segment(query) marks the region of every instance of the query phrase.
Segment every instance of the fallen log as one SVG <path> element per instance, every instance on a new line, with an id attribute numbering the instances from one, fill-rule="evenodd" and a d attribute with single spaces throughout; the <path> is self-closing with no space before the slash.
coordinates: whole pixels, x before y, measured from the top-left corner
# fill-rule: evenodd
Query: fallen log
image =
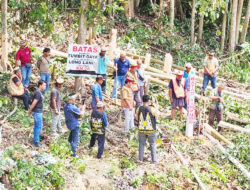
<path id="1" fill-rule="evenodd" d="M 172 150 L 175 152 L 180 159 L 182 163 L 182 164 L 186 167 L 184 168 L 189 167 L 189 165 L 180 152 L 176 150 L 177 149 L 173 146 L 175 145 L 171 145 Z M 202 190 L 206 190 L 207 189 L 206 187 L 201 180 L 197 174 L 193 169 L 190 169 L 191 172 L 194 176 L 199 185 Z"/>
<path id="2" fill-rule="evenodd" d="M 204 125 L 206 132 L 207 132 L 214 137 L 219 140 L 224 142 L 230 146 L 230 147 L 234 147 L 234 144 L 227 139 L 214 129 L 208 124 L 206 122 Z"/>
<path id="3" fill-rule="evenodd" d="M 176 76 L 170 74 L 168 74 L 170 75 L 157 73 L 149 72 L 145 71 L 145 74 L 149 76 L 161 79 L 169 81 Z"/>
<path id="4" fill-rule="evenodd" d="M 235 131 L 245 133 L 250 134 L 250 130 L 239 126 L 235 125 L 222 121 L 220 121 L 218 125 L 220 127 L 229 129 Z"/>
<path id="5" fill-rule="evenodd" d="M 228 119 L 241 123 L 245 124 L 249 124 L 250 122 L 250 120 L 249 119 L 240 117 L 238 114 L 230 113 L 232 112 L 227 112 L 226 114 L 228 118 Z"/>
<path id="6" fill-rule="evenodd" d="M 244 176 L 248 178 L 249 181 L 250 179 L 250 174 L 244 166 L 236 159 L 232 157 L 220 143 L 210 135 L 208 134 L 206 134 L 207 137 L 213 142 L 214 142 L 222 153 L 227 156 L 230 161 L 244 174 Z"/>
<path id="7" fill-rule="evenodd" d="M 155 84 L 161 85 L 168 88 L 168 83 L 158 79 L 154 78 L 153 78 L 150 76 L 149 76 L 146 78 L 150 81 L 149 82 L 157 83 Z"/>

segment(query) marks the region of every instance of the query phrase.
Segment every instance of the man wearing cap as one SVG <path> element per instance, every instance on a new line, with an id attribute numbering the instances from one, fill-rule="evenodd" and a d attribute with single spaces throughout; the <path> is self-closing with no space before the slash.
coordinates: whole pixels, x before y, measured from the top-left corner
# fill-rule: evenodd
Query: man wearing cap
<path id="1" fill-rule="evenodd" d="M 138 81 L 140 94 L 141 101 L 144 94 L 145 84 L 146 79 L 145 81 L 144 70 L 141 65 L 142 65 L 142 64 L 141 60 L 137 60 L 137 72 L 136 70 L 137 74 Z"/>
<path id="2" fill-rule="evenodd" d="M 120 83 L 122 89 L 122 86 L 123 88 L 126 79 L 126 75 L 129 67 L 130 68 L 131 67 L 130 64 L 129 60 L 127 59 L 125 54 L 121 54 L 120 57 L 115 60 L 114 65 L 115 71 L 116 69 L 117 76 L 115 76 L 114 85 L 113 87 L 112 98 L 116 98 L 117 90 L 117 89 Z"/>
<path id="3" fill-rule="evenodd" d="M 66 122 L 67 127 L 70 131 L 70 134 L 68 140 L 71 145 L 72 152 L 72 156 L 75 157 L 76 157 L 76 149 L 78 144 L 79 130 L 79 126 L 78 119 L 85 114 L 85 105 L 82 105 L 79 110 L 75 105 L 74 106 L 76 99 L 76 94 L 70 94 L 68 98 L 70 98 L 69 99 L 68 103 L 64 105 L 65 122 Z"/>
<path id="4" fill-rule="evenodd" d="M 133 98 L 136 103 L 136 109 L 141 105 L 141 101 L 139 88 L 138 79 L 136 71 L 137 69 L 137 64 L 132 62 L 131 67 L 126 76 L 128 78 L 132 79 L 134 81 L 131 85 L 131 88 L 133 92 Z"/>
<path id="5" fill-rule="evenodd" d="M 184 71 L 183 78 L 185 78 L 187 81 L 188 84 L 188 80 L 189 74 L 191 71 L 192 67 L 191 63 L 186 63 L 185 66 L 186 70 Z M 184 107 L 187 111 L 187 104 L 185 99 L 185 103 Z"/>
<path id="6" fill-rule="evenodd" d="M 128 78 L 127 78 L 123 87 L 121 91 L 121 107 L 123 108 L 125 115 L 125 131 L 129 131 L 130 129 L 134 128 L 134 109 L 133 111 L 134 105 L 133 92 L 131 88 L 131 86 L 134 81 L 132 79 Z"/>
<path id="7" fill-rule="evenodd" d="M 47 92 L 49 88 L 50 76 L 49 58 L 50 52 L 50 48 L 44 48 L 43 53 L 43 55 L 39 57 L 38 61 L 37 62 L 37 66 L 40 71 L 40 76 L 42 80 L 46 81 L 46 88 L 44 92 Z"/>
<path id="8" fill-rule="evenodd" d="M 172 120 L 176 119 L 175 118 L 175 113 L 176 107 L 179 107 L 180 115 L 181 117 L 182 115 L 182 108 L 184 107 L 185 103 L 185 97 L 186 99 L 188 85 L 187 84 L 187 80 L 183 78 L 183 72 L 179 71 L 176 75 L 176 78 L 171 80 L 168 87 L 169 87 L 169 92 L 170 100 L 172 105 L 171 116 Z"/>
<path id="9" fill-rule="evenodd" d="M 31 53 L 31 50 L 25 45 L 25 41 L 24 41 L 20 43 L 20 47 L 16 54 L 16 67 L 20 66 L 20 62 L 21 64 L 22 78 L 22 82 L 25 88 L 28 88 L 30 80 L 31 73 L 32 69 L 31 62 L 32 64 L 33 60 Z"/>
<path id="10" fill-rule="evenodd" d="M 58 130 L 59 133 L 62 133 L 61 120 L 61 110 L 60 112 L 61 104 L 60 90 L 63 86 L 64 80 L 60 78 L 59 78 L 56 80 L 55 87 L 53 87 L 51 91 L 50 106 L 52 110 L 52 121 L 51 134 L 54 135 L 56 134 L 56 130 Z"/>
<path id="11" fill-rule="evenodd" d="M 216 87 L 216 79 L 217 71 L 219 66 L 217 58 L 214 57 L 215 52 L 213 51 L 215 50 L 210 50 L 207 57 L 205 58 L 203 62 L 204 64 L 204 77 L 202 91 L 203 96 L 209 82 L 210 80 L 211 82 L 212 88 L 215 89 Z"/>
<path id="12" fill-rule="evenodd" d="M 28 91 L 24 89 L 24 87 L 22 83 L 22 76 L 21 72 L 20 67 L 16 67 L 15 69 L 14 67 L 14 73 L 11 77 L 9 81 L 8 90 L 11 96 L 15 97 L 19 99 L 23 100 L 24 106 L 27 111 L 29 108 L 29 96 Z"/>
<path id="13" fill-rule="evenodd" d="M 103 101 L 102 92 L 101 86 L 103 82 L 103 78 L 102 75 L 98 75 L 96 78 L 96 82 L 92 87 L 92 97 L 91 106 L 94 111 L 98 108 L 96 106 L 99 101 Z"/>
<path id="14" fill-rule="evenodd" d="M 92 148 L 95 144 L 96 139 L 98 139 L 98 150 L 97 157 L 99 160 L 102 156 L 104 148 L 105 138 L 105 130 L 108 125 L 108 121 L 107 116 L 104 110 L 104 103 L 101 101 L 100 100 L 97 104 L 97 110 L 93 111 L 91 115 L 91 125 L 92 133 L 89 147 Z"/>
<path id="15" fill-rule="evenodd" d="M 219 123 L 222 119 L 223 121 L 223 109 L 224 107 L 223 94 L 222 92 L 224 88 L 224 86 L 223 84 L 219 84 L 217 89 L 214 89 L 212 93 L 210 99 L 211 97 L 211 103 L 209 117 L 209 125 L 213 127 L 215 115 L 217 118 L 217 123 Z M 221 129 L 221 127 L 219 127 L 218 130 L 219 132 Z"/>
<path id="16" fill-rule="evenodd" d="M 106 90 L 106 83 L 107 77 L 106 72 L 107 74 L 107 68 L 109 64 L 109 59 L 107 55 L 106 54 L 106 47 L 102 47 L 101 50 L 100 55 L 99 53 L 98 66 L 98 72 L 97 70 L 98 75 L 102 75 L 103 77 L 103 83 L 101 84 L 102 90 L 105 94 Z"/>

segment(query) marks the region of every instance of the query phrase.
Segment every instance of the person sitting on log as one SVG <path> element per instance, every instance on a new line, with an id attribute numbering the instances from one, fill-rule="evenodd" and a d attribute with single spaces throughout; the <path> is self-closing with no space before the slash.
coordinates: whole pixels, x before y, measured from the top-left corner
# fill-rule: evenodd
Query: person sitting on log
<path id="1" fill-rule="evenodd" d="M 219 123 L 222 119 L 223 121 L 223 109 L 224 107 L 223 94 L 222 92 L 224 88 L 224 86 L 223 84 L 219 84 L 217 89 L 214 89 L 210 97 L 212 102 L 211 103 L 209 117 L 209 125 L 212 126 L 213 126 L 214 122 L 215 114 L 217 118 L 217 123 Z M 222 130 L 221 129 L 221 127 L 218 127 L 218 131 Z"/>
<path id="2" fill-rule="evenodd" d="M 133 96 L 134 100 L 136 103 L 136 108 L 134 109 L 136 109 L 141 105 L 141 101 L 139 87 L 137 74 L 136 69 L 137 71 L 137 64 L 135 63 L 131 63 L 131 67 L 126 76 L 126 77 L 131 79 L 134 81 L 131 85 L 131 88 L 133 92 Z"/>
<path id="3" fill-rule="evenodd" d="M 8 90 L 11 96 L 15 97 L 19 99 L 23 100 L 24 106 L 26 111 L 27 110 L 29 109 L 29 95 L 28 90 L 25 89 L 22 83 L 22 76 L 20 67 L 16 67 L 15 69 L 14 67 L 14 73 L 11 77 L 9 81 Z"/>
<path id="4" fill-rule="evenodd" d="M 171 80 L 168 87 L 169 87 L 169 94 L 172 107 L 171 113 L 171 117 L 173 121 L 175 118 L 175 111 L 177 107 L 179 107 L 180 115 L 181 118 L 183 112 L 183 108 L 185 104 L 185 100 L 187 93 L 187 87 L 188 89 L 187 81 L 184 77 L 183 79 L 183 72 L 179 71 L 176 75 L 176 78 Z"/>

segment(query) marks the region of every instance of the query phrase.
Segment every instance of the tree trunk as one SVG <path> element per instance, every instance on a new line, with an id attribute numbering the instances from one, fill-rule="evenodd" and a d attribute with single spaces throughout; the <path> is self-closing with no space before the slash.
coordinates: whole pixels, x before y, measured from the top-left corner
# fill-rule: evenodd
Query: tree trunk
<path id="1" fill-rule="evenodd" d="M 108 0 L 108 3 L 110 7 L 111 5 L 111 9 L 109 13 L 108 13 L 111 18 L 113 15 L 113 9 L 112 8 L 113 0 Z"/>
<path id="2" fill-rule="evenodd" d="M 181 0 L 178 0 L 176 1 L 179 13 L 180 14 L 176 14 L 180 16 L 180 20 L 183 21 L 186 17 L 186 15 L 184 13 Z"/>
<path id="3" fill-rule="evenodd" d="M 196 7 L 195 9 L 196 0 L 193 0 L 192 3 L 192 10 L 191 25 L 191 44 L 193 45 L 195 42 L 195 33 L 194 29 L 195 21 L 195 17 Z"/>
<path id="4" fill-rule="evenodd" d="M 240 40 L 240 44 L 244 43 L 246 39 L 246 35 L 247 33 L 249 23 L 250 11 L 250 0 L 248 2 L 247 10 L 244 23 L 242 31 Z"/>
<path id="5" fill-rule="evenodd" d="M 232 7 L 232 13 L 231 24 L 230 29 L 229 44 L 229 51 L 234 51 L 235 47 L 235 43 L 236 27 L 236 20 L 237 14 L 238 0 L 233 0 Z"/>
<path id="6" fill-rule="evenodd" d="M 134 0 L 128 0 L 129 16 L 129 20 L 130 19 L 134 17 Z"/>
<path id="7" fill-rule="evenodd" d="M 80 44 L 84 44 L 86 42 L 87 30 L 87 26 L 85 25 L 86 19 L 85 15 L 84 14 L 84 9 L 85 11 L 88 6 L 88 3 L 84 0 L 82 0 L 81 3 L 81 8 L 83 9 L 80 9 L 80 16 L 79 23 L 78 34 L 77 43 Z M 75 80 L 75 92 L 79 92 L 80 91 L 81 93 L 82 89 L 82 78 L 80 77 L 76 77 Z"/>
<path id="8" fill-rule="evenodd" d="M 227 3 L 225 8 L 223 16 L 222 29 L 221 39 L 220 46 L 220 51 L 223 51 L 224 49 L 225 43 L 226 29 L 227 24 L 227 20 L 228 14 L 227 16 L 228 12 L 228 3 Z"/>
<path id="9" fill-rule="evenodd" d="M 2 0 L 1 3 L 2 20 L 2 49 L 1 64 L 0 71 L 7 71 L 8 54 L 8 44 L 7 27 L 7 0 Z"/>
<path id="10" fill-rule="evenodd" d="M 170 28 L 173 29 L 174 27 L 174 13 L 175 9 L 174 11 L 175 5 L 175 0 L 170 0 Z"/>
<path id="11" fill-rule="evenodd" d="M 135 9 L 137 10 L 138 9 L 140 4 L 140 0 L 135 0 Z"/>
<path id="12" fill-rule="evenodd" d="M 197 41 L 198 39 L 198 42 L 202 41 L 203 27 L 204 19 L 204 15 L 202 15 L 204 14 L 200 15 L 199 22 L 198 36 Z"/>
<path id="13" fill-rule="evenodd" d="M 235 39 L 236 44 L 238 44 L 239 38 L 239 31 L 241 19 L 242 9 L 244 0 L 239 0 L 237 13 L 236 24 L 236 41 Z"/>

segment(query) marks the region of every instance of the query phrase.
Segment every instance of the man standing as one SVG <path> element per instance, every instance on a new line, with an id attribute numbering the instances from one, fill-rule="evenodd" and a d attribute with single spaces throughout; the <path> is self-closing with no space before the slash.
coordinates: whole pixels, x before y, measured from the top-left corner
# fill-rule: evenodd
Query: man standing
<path id="1" fill-rule="evenodd" d="M 73 153 L 72 156 L 75 157 L 76 157 L 76 149 L 78 144 L 79 128 L 78 118 L 79 118 L 85 114 L 85 105 L 82 105 L 79 110 L 75 105 L 74 106 L 76 99 L 76 95 L 74 94 L 70 94 L 68 103 L 64 105 L 64 107 L 65 121 L 67 126 L 70 131 L 70 134 L 68 140 L 71 145 L 72 153 Z"/>
<path id="2" fill-rule="evenodd" d="M 103 78 L 102 75 L 98 75 L 96 78 L 96 83 L 93 85 L 92 90 L 92 97 L 91 106 L 94 112 L 95 110 L 96 112 L 97 107 L 96 106 L 99 101 L 103 101 L 101 86 L 103 82 Z"/>
<path id="3" fill-rule="evenodd" d="M 34 94 L 33 99 L 33 101 L 28 111 L 28 114 L 31 114 L 32 112 L 34 119 L 34 146 L 36 147 L 40 147 L 40 134 L 42 129 L 43 123 L 42 118 L 43 108 L 43 104 L 44 98 L 42 94 L 42 91 L 45 90 L 46 86 L 46 82 L 42 80 L 39 80 L 38 85 L 38 87 Z"/>
<path id="4" fill-rule="evenodd" d="M 212 50 L 210 50 L 207 57 L 205 58 L 203 62 L 204 62 L 204 77 L 202 91 L 203 96 L 209 82 L 210 80 L 211 82 L 212 88 L 215 89 L 216 87 L 216 79 L 217 71 L 219 66 L 217 58 L 214 57 L 215 52 Z"/>
<path id="5" fill-rule="evenodd" d="M 150 97 L 148 95 L 144 95 L 143 98 L 143 106 L 141 106 L 137 109 L 136 114 L 136 119 L 139 123 L 138 128 L 139 126 L 139 160 L 142 161 L 143 161 L 144 157 L 144 149 L 146 142 L 147 138 L 148 140 L 150 145 L 152 162 L 155 163 L 157 162 L 156 153 L 156 137 L 157 139 L 156 130 L 156 114 L 157 110 L 154 107 L 150 106 L 150 102 L 149 101 Z"/>
<path id="6" fill-rule="evenodd" d="M 96 137 L 98 140 L 98 150 L 97 157 L 99 160 L 102 156 L 104 150 L 105 136 L 105 130 L 108 125 L 108 121 L 107 116 L 104 110 L 104 103 L 101 101 L 100 100 L 97 104 L 97 110 L 92 112 L 91 117 L 91 126 L 92 132 L 91 139 L 89 147 L 91 148 L 95 145 Z"/>
<path id="7" fill-rule="evenodd" d="M 131 88 L 133 92 L 133 98 L 136 103 L 136 109 L 141 105 L 141 101 L 139 87 L 137 74 L 136 69 L 137 71 L 137 64 L 131 64 L 131 67 L 126 76 L 128 78 L 132 79 L 134 81 L 131 85 Z"/>
<path id="8" fill-rule="evenodd" d="M 133 107 L 134 109 L 133 90 L 132 92 L 131 86 L 134 81 L 131 79 L 127 78 L 123 87 L 121 91 L 121 107 L 123 108 L 125 115 L 125 130 L 126 132 L 133 128 L 134 128 L 134 112 Z"/>
<path id="9" fill-rule="evenodd" d="M 183 112 L 182 108 L 184 107 L 185 103 L 185 97 L 186 99 L 188 85 L 187 84 L 187 80 L 182 77 L 183 76 L 183 72 L 179 72 L 176 74 L 176 78 L 171 80 L 168 87 L 169 87 L 169 92 L 170 100 L 172 105 L 171 116 L 172 120 L 176 119 L 175 118 L 175 113 L 176 107 L 179 107 L 180 114 L 180 118 L 182 116 L 182 112 Z"/>
<path id="10" fill-rule="evenodd" d="M 139 88 L 141 101 L 142 99 L 142 98 L 144 94 L 145 85 L 145 81 L 144 70 L 141 65 L 142 65 L 142 64 L 141 60 L 137 60 L 137 71 L 136 71 L 137 73 Z"/>
<path id="11" fill-rule="evenodd" d="M 43 53 L 43 55 L 39 57 L 38 61 L 37 62 L 37 66 L 40 71 L 40 75 L 41 79 L 45 81 L 46 83 L 46 88 L 44 92 L 44 93 L 48 91 L 49 87 L 50 77 L 50 71 L 49 62 L 50 48 L 44 48 Z"/>
<path id="12" fill-rule="evenodd" d="M 189 74 L 191 71 L 192 67 L 191 63 L 186 63 L 185 66 L 186 70 L 184 72 L 183 79 L 184 77 L 187 81 L 188 84 L 188 80 Z M 185 103 L 184 107 L 187 111 L 187 105 L 186 100 L 185 98 Z"/>
<path id="13" fill-rule="evenodd" d="M 126 79 L 126 75 L 128 70 L 129 67 L 130 69 L 130 63 L 128 59 L 127 59 L 125 54 L 121 54 L 120 57 L 115 60 L 114 67 L 117 74 L 117 76 L 115 76 L 114 85 L 113 87 L 112 98 L 116 98 L 117 90 L 117 89 L 120 83 L 121 88 L 123 87 Z"/>
<path id="14" fill-rule="evenodd" d="M 60 78 L 59 78 L 56 80 L 55 87 L 52 88 L 51 93 L 50 106 L 52 110 L 52 116 L 53 114 L 52 121 L 51 134 L 54 135 L 56 134 L 56 130 L 58 130 L 59 133 L 62 133 L 61 120 L 61 110 L 60 112 L 61 104 L 60 90 L 63 86 L 64 80 Z"/>
<path id="15" fill-rule="evenodd" d="M 101 86 L 102 88 L 102 92 L 105 93 L 106 93 L 106 83 L 107 77 L 106 72 L 107 74 L 107 68 L 109 64 L 109 59 L 107 55 L 106 54 L 106 49 L 107 48 L 103 47 L 102 46 L 101 51 L 99 55 L 98 66 L 98 72 L 97 70 L 98 75 L 102 75 L 103 77 L 103 82 Z"/>
<path id="16" fill-rule="evenodd" d="M 211 104 L 209 116 L 209 125 L 213 127 L 215 115 L 217 118 L 217 123 L 219 123 L 222 119 L 223 121 L 223 109 L 224 105 L 223 96 L 222 92 L 224 88 L 224 85 L 220 84 L 217 89 L 214 89 L 211 96 Z M 218 130 L 219 132 L 221 129 L 221 127 L 219 127 Z"/>
<path id="17" fill-rule="evenodd" d="M 29 108 L 29 96 L 28 91 L 24 89 L 24 87 L 22 83 L 22 77 L 20 67 L 16 67 L 15 69 L 14 67 L 14 73 L 11 77 L 9 81 L 8 90 L 11 96 L 15 97 L 19 99 L 23 100 L 24 106 L 25 106 L 25 110 L 28 110 Z"/>
<path id="18" fill-rule="evenodd" d="M 16 58 L 16 67 L 20 66 L 20 62 L 21 64 L 22 78 L 22 82 L 25 88 L 28 88 L 30 80 L 31 73 L 32 71 L 32 67 L 31 62 L 33 62 L 33 59 L 31 54 L 31 50 L 25 45 L 25 41 L 23 41 L 18 45 L 20 45 L 20 49 L 17 51 Z"/>

